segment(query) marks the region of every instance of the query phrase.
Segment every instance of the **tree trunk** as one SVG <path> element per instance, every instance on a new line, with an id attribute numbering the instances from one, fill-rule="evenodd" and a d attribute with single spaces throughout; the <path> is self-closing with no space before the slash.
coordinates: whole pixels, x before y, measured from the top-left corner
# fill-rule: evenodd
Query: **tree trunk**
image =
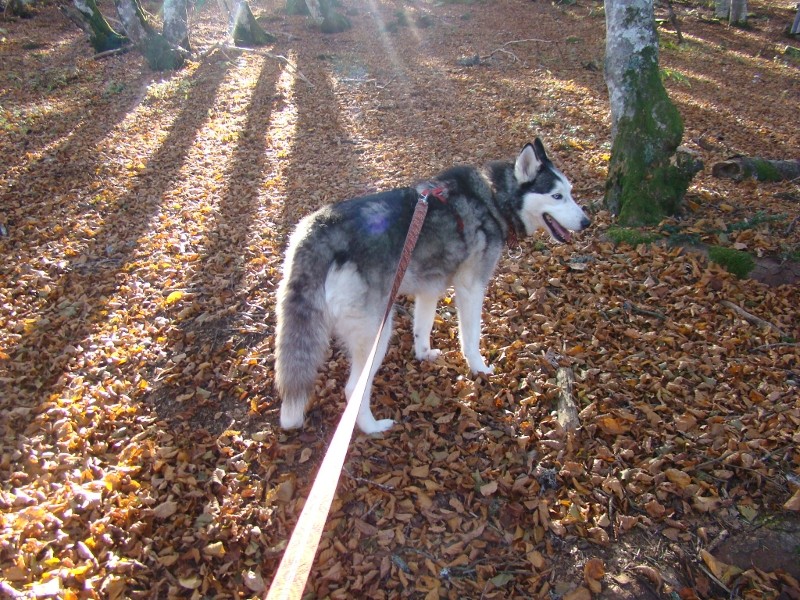
<path id="1" fill-rule="evenodd" d="M 350 20 L 345 16 L 335 11 L 331 4 L 331 0 L 319 0 L 319 7 L 321 11 L 323 19 L 319 29 L 324 33 L 337 33 L 345 31 L 352 27 Z M 307 0 L 309 5 L 317 0 Z"/>
<path id="2" fill-rule="evenodd" d="M 287 0 L 286 5 L 286 10 L 287 14 L 292 15 L 310 15 L 310 12 L 305 0 Z"/>
<path id="3" fill-rule="evenodd" d="M 721 20 L 728 20 L 730 13 L 731 0 L 715 0 L 715 17 Z"/>
<path id="4" fill-rule="evenodd" d="M 6 9 L 8 15 L 23 18 L 32 18 L 34 13 L 29 7 L 27 0 L 7 0 Z"/>
<path id="5" fill-rule="evenodd" d="M 798 3 L 797 8 L 797 13 L 793 22 L 793 24 L 790 29 L 790 34 L 795 35 L 800 34 L 800 3 Z"/>
<path id="6" fill-rule="evenodd" d="M 737 25 L 742 26 L 747 24 L 747 0 L 730 0 L 730 8 L 729 23 L 732 25 Z"/>
<path id="7" fill-rule="evenodd" d="M 306 5 L 308 13 L 316 23 L 320 24 L 324 19 L 323 13 L 320 4 L 320 0 L 305 0 Z"/>
<path id="8" fill-rule="evenodd" d="M 683 134 L 683 124 L 679 113 L 668 97 L 661 80 L 658 64 L 658 47 L 652 0 L 606 0 L 606 81 L 609 91 L 612 121 L 612 149 L 604 203 L 618 217 L 621 225 L 656 224 L 665 217 L 676 213 L 697 167 L 696 161 L 684 155 L 675 156 Z"/>
<path id="9" fill-rule="evenodd" d="M 186 51 L 177 45 L 172 43 L 159 33 L 153 27 L 147 20 L 138 0 L 114 0 L 118 14 L 128 36 L 135 45 L 139 47 L 150 68 L 155 71 L 172 70 L 181 68 L 185 61 Z"/>
<path id="10" fill-rule="evenodd" d="M 140 5 L 138 0 L 114 0 L 118 15 L 128 37 L 135 45 L 140 46 L 152 35 L 156 33 L 155 29 L 148 22 Z"/>
<path id="11" fill-rule="evenodd" d="M 127 38 L 114 30 L 102 15 L 94 0 L 73 0 L 73 6 L 63 5 L 60 8 L 63 13 L 79 27 L 88 34 L 90 43 L 96 52 L 102 52 L 119 48 L 128 42 Z"/>
<path id="12" fill-rule="evenodd" d="M 780 181 L 800 178 L 800 160 L 772 160 L 755 157 L 736 156 L 713 165 L 712 170 L 712 176 L 719 178 L 728 178 L 737 181 L 741 181 L 747 178 L 754 178 L 760 181 Z"/>
<path id="13" fill-rule="evenodd" d="M 269 44 L 274 42 L 276 38 L 271 34 L 265 31 L 256 20 L 251 10 L 247 0 L 238 0 L 231 16 L 232 28 L 231 35 L 236 46 L 257 46 Z"/>
<path id="14" fill-rule="evenodd" d="M 187 51 L 191 50 L 189 39 L 189 25 L 188 4 L 187 0 L 165 0 L 163 7 L 164 14 L 163 35 L 170 44 L 181 47 Z"/>

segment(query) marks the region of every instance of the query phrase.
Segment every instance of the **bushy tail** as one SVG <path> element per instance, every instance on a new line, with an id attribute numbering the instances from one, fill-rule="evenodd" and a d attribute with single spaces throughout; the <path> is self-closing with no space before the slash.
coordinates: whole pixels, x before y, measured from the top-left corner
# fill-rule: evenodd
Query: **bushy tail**
<path id="1" fill-rule="evenodd" d="M 279 287 L 277 302 L 277 317 L 275 379 L 277 389 L 282 399 L 280 422 L 283 429 L 299 428 L 303 424 L 305 408 L 314 387 L 318 370 L 326 355 L 330 339 L 330 327 L 325 297 L 324 284 L 330 262 L 302 247 L 295 249 L 290 246 L 284 271 L 284 278 Z"/>

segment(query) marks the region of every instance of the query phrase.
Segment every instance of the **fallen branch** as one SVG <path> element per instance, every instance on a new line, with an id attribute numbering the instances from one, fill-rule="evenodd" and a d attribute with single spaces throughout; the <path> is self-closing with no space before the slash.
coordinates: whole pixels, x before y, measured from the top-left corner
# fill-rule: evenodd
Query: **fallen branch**
<path id="1" fill-rule="evenodd" d="M 754 315 L 748 312 L 732 302 L 723 299 L 720 303 L 724 306 L 729 308 L 750 323 L 762 327 L 767 327 L 774 330 L 783 337 L 785 334 L 779 327 L 772 323 Z"/>
<path id="2" fill-rule="evenodd" d="M 567 431 L 573 431 L 580 426 L 580 421 L 577 408 L 573 396 L 574 375 L 571 368 L 565 367 L 560 367 L 557 371 L 556 378 L 556 382 L 559 388 L 559 392 L 557 406 L 557 418 L 560 425 Z"/>
<path id="3" fill-rule="evenodd" d="M 641 308 L 629 301 L 625 301 L 624 305 L 623 305 L 625 309 L 635 314 L 656 318 L 660 320 L 665 320 L 667 319 L 666 315 L 656 311 L 653 311 Z"/>
<path id="4" fill-rule="evenodd" d="M 364 484 L 376 487 L 384 491 L 389 492 L 394 492 L 395 488 L 392 486 L 380 483 L 354 475 L 346 468 L 342 469 L 346 475 L 358 483 Z"/>
<path id="5" fill-rule="evenodd" d="M 94 60 L 99 60 L 111 56 L 118 55 L 126 53 L 134 47 L 130 45 L 126 45 L 119 48 L 108 50 L 96 54 L 91 58 Z"/>
<path id="6" fill-rule="evenodd" d="M 795 179 L 800 176 L 800 160 L 773 160 L 756 157 L 734 156 L 724 161 L 714 164 L 712 168 L 712 176 L 719 178 L 726 178 L 740 181 L 750 178 L 754 178 L 760 181 L 779 181 Z"/>
<path id="7" fill-rule="evenodd" d="M 200 59 L 205 58 L 216 50 L 227 51 L 249 52 L 253 53 L 283 62 L 290 70 L 294 74 L 311 88 L 316 88 L 294 64 L 285 57 L 281 55 L 277 55 L 270 52 L 254 48 L 246 47 L 232 46 L 228 44 L 219 43 L 212 46 L 200 54 Z"/>
<path id="8" fill-rule="evenodd" d="M 785 342 L 787 343 L 780 343 L 766 344 L 755 348 L 754 351 L 764 351 L 773 349 L 777 348 L 792 347 L 800 347 L 800 343 L 791 343 Z"/>
<path id="9" fill-rule="evenodd" d="M 506 49 L 509 46 L 527 43 L 540 43 L 553 44 L 553 41 L 534 38 L 527 38 L 529 39 L 512 40 L 505 43 L 492 51 L 488 55 L 478 56 L 478 62 L 481 63 L 486 61 L 496 54 L 501 53 L 509 55 L 512 57 L 514 62 L 520 61 L 524 65 L 525 63 L 512 52 Z"/>

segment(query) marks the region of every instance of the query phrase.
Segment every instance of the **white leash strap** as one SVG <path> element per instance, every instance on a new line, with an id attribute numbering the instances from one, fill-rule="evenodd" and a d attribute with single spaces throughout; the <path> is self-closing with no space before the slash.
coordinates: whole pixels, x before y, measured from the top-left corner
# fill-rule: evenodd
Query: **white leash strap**
<path id="1" fill-rule="evenodd" d="M 313 485 L 266 596 L 264 600 L 299 600 L 302 596 L 339 480 L 360 407 L 366 391 L 366 386 L 381 336 L 409 262 L 427 211 L 427 194 L 422 194 L 418 200 L 406 238 L 384 316 L 364 369 L 360 375 L 353 393 L 347 404 L 316 477 Z"/>

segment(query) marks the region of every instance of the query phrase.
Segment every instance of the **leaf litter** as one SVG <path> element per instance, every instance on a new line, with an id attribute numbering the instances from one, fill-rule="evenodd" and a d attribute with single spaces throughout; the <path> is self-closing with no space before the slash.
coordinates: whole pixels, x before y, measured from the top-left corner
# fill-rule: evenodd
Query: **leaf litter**
<path id="1" fill-rule="evenodd" d="M 0 298 L 0 427 L 0 590 L 9 597 L 114 598 L 259 597 L 267 590 L 342 408 L 346 363 L 337 350 L 330 353 L 305 430 L 287 435 L 277 427 L 278 400 L 272 389 L 274 298 L 286 236 L 299 217 L 330 201 L 414 180 L 459 161 L 479 162 L 509 155 L 538 134 L 593 212 L 595 226 L 566 247 L 535 237 L 504 259 L 486 300 L 483 350 L 497 369 L 493 376 L 472 378 L 459 355 L 453 299 L 441 303 L 434 334 L 444 354 L 435 364 L 411 361 L 410 303 L 400 300 L 394 341 L 373 390 L 377 412 L 399 422 L 383 439 L 355 436 L 307 589 L 318 597 L 798 598 L 797 556 L 800 470 L 797 287 L 741 280 L 682 245 L 616 245 L 603 234 L 613 220 L 599 205 L 609 153 L 606 93 L 601 71 L 603 18 L 599 5 L 388 3 L 350 7 L 355 28 L 332 38 L 312 33 L 303 18 L 283 16 L 277 4 L 258 6 L 281 41 L 274 46 L 314 85 L 310 87 L 285 64 L 259 54 L 217 49 L 179 73 L 151 75 L 135 53 L 94 62 L 84 41 L 47 7 L 35 23 L 4 22 L 0 52 L 7 86 L 0 93 L 2 254 Z M 687 142 L 708 163 L 738 152 L 783 159 L 800 147 L 794 116 L 800 84 L 798 65 L 783 57 L 781 29 L 793 15 L 777 2 L 761 2 L 752 30 L 735 30 L 708 21 L 708 10 L 692 3 L 677 6 L 686 44 L 673 44 L 674 31 L 661 29 L 666 84 L 684 115 Z M 695 179 L 683 214 L 651 231 L 657 239 L 677 231 L 686 241 L 725 245 L 782 261 L 799 251 L 797 184 L 715 181 L 706 170 Z M 572 370 L 579 428 L 564 428 L 556 412 L 558 369 Z M 212 49 L 224 20 L 207 5 L 195 14 L 195 46 Z M 734 551 L 750 543 L 760 550 L 743 557 Z"/>

